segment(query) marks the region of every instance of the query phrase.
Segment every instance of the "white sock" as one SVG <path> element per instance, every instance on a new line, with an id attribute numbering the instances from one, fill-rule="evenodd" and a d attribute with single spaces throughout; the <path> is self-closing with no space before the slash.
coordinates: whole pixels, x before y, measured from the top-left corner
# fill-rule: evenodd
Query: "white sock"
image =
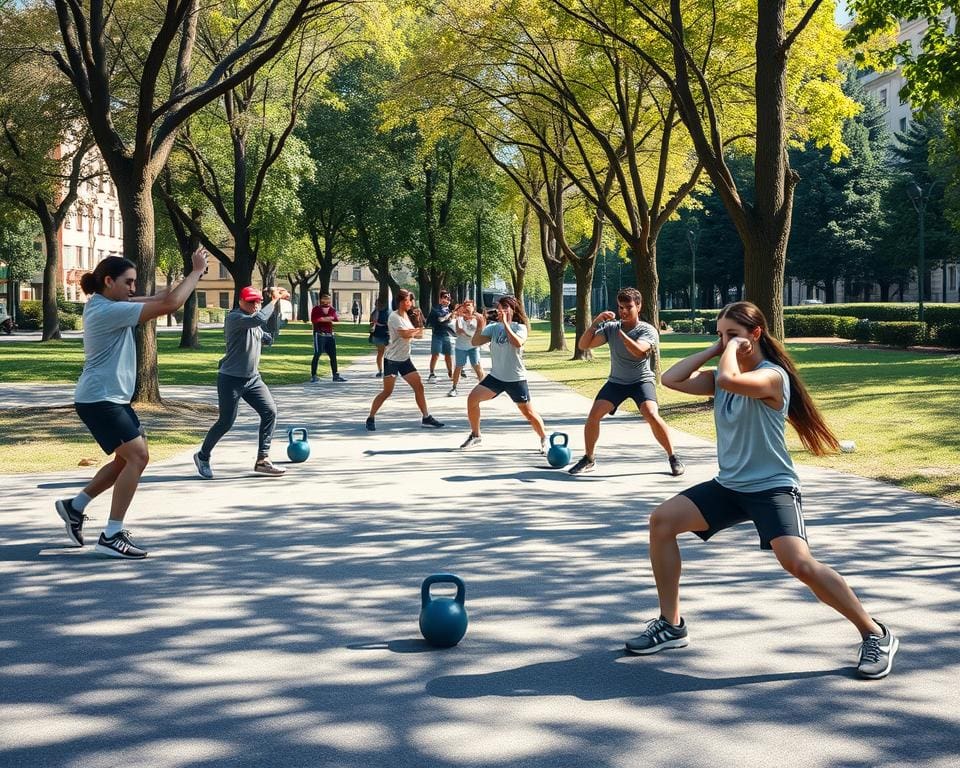
<path id="1" fill-rule="evenodd" d="M 109 519 L 106 527 L 103 532 L 103 533 L 106 538 L 110 538 L 121 531 L 123 527 L 123 522 L 121 519 L 120 521 Z"/>
<path id="2" fill-rule="evenodd" d="M 92 500 L 91 497 L 84 492 L 80 492 L 72 499 L 71 504 L 74 509 L 79 512 L 83 512 L 85 508 L 89 503 Z"/>

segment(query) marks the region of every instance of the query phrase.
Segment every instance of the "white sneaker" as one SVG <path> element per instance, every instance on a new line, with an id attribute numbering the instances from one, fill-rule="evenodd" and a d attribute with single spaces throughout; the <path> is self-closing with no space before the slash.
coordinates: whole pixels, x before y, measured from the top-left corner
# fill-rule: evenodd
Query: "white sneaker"
<path id="1" fill-rule="evenodd" d="M 453 386 L 447 394 L 448 397 L 456 397 L 458 394 L 457 388 Z"/>
<path id="2" fill-rule="evenodd" d="M 542 455 L 546 455 L 548 447 L 548 442 L 546 437 L 541 438 L 539 452 Z"/>
<path id="3" fill-rule="evenodd" d="M 480 435 L 475 435 L 471 433 L 465 441 L 461 444 L 460 449 L 463 450 L 467 450 L 474 447 L 482 444 L 482 439 Z"/>

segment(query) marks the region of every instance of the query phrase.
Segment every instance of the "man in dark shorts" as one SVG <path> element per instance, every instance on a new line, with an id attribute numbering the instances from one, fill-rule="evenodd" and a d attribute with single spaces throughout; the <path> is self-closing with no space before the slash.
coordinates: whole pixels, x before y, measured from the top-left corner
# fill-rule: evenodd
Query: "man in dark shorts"
<path id="1" fill-rule="evenodd" d="M 582 351 L 606 344 L 610 346 L 611 371 L 608 380 L 597 394 L 584 428 L 585 454 L 568 472 L 574 475 L 590 472 L 595 468 L 595 447 L 598 440 L 602 418 L 615 412 L 624 399 L 632 399 L 651 428 L 655 438 L 667 454 L 672 476 L 682 475 L 685 469 L 684 464 L 674 452 L 667 425 L 659 414 L 654 373 L 649 361 L 658 344 L 658 333 L 653 326 L 638 319 L 642 301 L 641 294 L 634 288 L 624 288 L 617 295 L 619 321 L 613 311 L 600 312 L 577 344 Z"/>

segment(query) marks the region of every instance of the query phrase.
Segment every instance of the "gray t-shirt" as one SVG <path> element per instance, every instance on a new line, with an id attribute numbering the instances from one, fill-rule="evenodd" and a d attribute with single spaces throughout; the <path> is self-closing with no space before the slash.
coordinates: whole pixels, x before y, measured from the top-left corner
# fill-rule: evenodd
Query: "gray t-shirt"
<path id="1" fill-rule="evenodd" d="M 402 315 L 396 311 L 392 311 L 388 318 L 387 323 L 389 334 L 389 341 L 385 350 L 385 357 L 394 362 L 403 362 L 411 357 L 411 350 L 412 338 L 404 338 L 399 335 L 398 330 L 410 330 L 416 328 L 407 315 Z"/>
<path id="2" fill-rule="evenodd" d="M 499 380 L 505 382 L 522 381 L 527 379 L 523 356 L 523 348 L 514 346 L 510 342 L 503 323 L 495 322 L 485 326 L 482 335 L 490 339 L 491 368 L 490 375 Z M 527 328 L 523 323 L 514 322 L 510 323 L 513 332 L 524 341 L 527 337 Z"/>
<path id="3" fill-rule="evenodd" d="M 87 302 L 83 311 L 83 342 L 85 361 L 75 392 L 75 402 L 88 403 L 105 401 L 124 404 L 131 402 L 136 380 L 136 354 L 133 329 L 140 321 L 144 303 L 110 300 L 95 292 Z"/>
<path id="4" fill-rule="evenodd" d="M 597 331 L 597 335 L 602 335 L 606 340 L 610 348 L 610 370 L 609 381 L 620 384 L 631 384 L 655 381 L 655 374 L 650 365 L 650 358 L 659 341 L 656 329 L 648 323 L 639 321 L 635 327 L 626 332 L 629 337 L 635 341 L 647 341 L 651 346 L 651 351 L 644 359 L 639 359 L 630 354 L 620 334 L 621 320 L 606 321 Z"/>
<path id="5" fill-rule="evenodd" d="M 779 412 L 758 399 L 732 393 L 715 385 L 714 415 L 717 435 L 717 451 L 720 470 L 715 480 L 724 487 L 741 492 L 755 492 L 781 487 L 799 487 L 799 481 L 785 442 L 785 425 L 789 407 L 790 393 L 789 377 L 782 368 L 764 359 L 757 368 L 771 368 L 779 373 L 783 383 L 783 405 Z"/>
<path id="6" fill-rule="evenodd" d="M 473 349 L 472 338 L 475 332 L 478 324 L 476 318 L 472 317 L 468 319 L 458 315 L 450 325 L 455 329 L 457 334 L 455 344 L 455 349 L 466 350 Z"/>
<path id="7" fill-rule="evenodd" d="M 226 343 L 226 355 L 220 360 L 219 374 L 251 379 L 258 371 L 262 344 L 271 345 L 273 340 L 272 336 L 264 330 L 275 308 L 275 302 L 270 302 L 256 313 L 248 314 L 238 307 L 227 314 L 224 324 L 224 332 Z"/>

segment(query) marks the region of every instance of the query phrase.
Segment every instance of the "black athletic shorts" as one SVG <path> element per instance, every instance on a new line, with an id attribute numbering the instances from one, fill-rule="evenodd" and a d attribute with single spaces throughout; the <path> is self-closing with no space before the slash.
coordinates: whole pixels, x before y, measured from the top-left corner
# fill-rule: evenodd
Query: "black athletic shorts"
<path id="1" fill-rule="evenodd" d="M 654 382 L 642 382 L 630 384 L 624 384 L 607 381 L 595 397 L 595 401 L 602 400 L 612 403 L 613 407 L 611 414 L 615 412 L 623 401 L 629 398 L 633 400 L 639 409 L 644 401 L 648 400 L 657 403 L 656 387 Z"/>
<path id="2" fill-rule="evenodd" d="M 526 380 L 507 382 L 502 381 L 490 375 L 486 375 L 478 384 L 494 392 L 497 396 L 505 391 L 514 403 L 526 403 L 530 402 L 530 397 L 528 385 Z"/>
<path id="3" fill-rule="evenodd" d="M 75 408 L 79 416 L 103 451 L 109 456 L 122 444 L 145 435 L 138 417 L 130 404 L 123 404 L 104 401 L 89 403 L 75 403 Z"/>
<path id="4" fill-rule="evenodd" d="M 397 376 L 404 377 L 417 371 L 410 358 L 403 361 L 394 361 L 384 357 L 383 363 L 384 367 L 384 377 L 390 377 Z"/>
<path id="5" fill-rule="evenodd" d="M 759 535 L 761 549 L 771 550 L 771 540 L 781 536 L 795 536 L 807 540 L 802 512 L 801 493 L 799 488 L 787 486 L 756 492 L 743 492 L 727 489 L 714 479 L 689 488 L 680 493 L 695 504 L 710 527 L 705 531 L 693 531 L 697 536 L 706 541 L 719 531 L 749 520 L 753 521 Z"/>

